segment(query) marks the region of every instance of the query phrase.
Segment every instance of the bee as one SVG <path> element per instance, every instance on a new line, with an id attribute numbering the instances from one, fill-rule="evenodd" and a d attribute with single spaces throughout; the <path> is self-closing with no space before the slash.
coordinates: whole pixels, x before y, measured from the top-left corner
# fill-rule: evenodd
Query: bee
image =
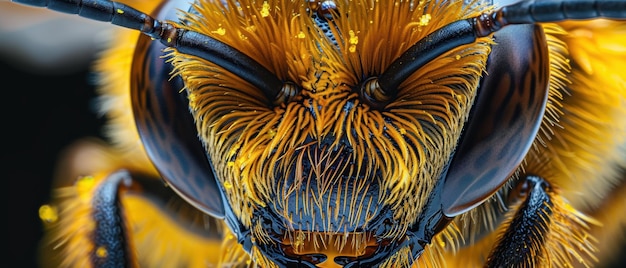
<path id="1" fill-rule="evenodd" d="M 59 164 L 59 178 L 74 180 L 70 185 L 54 189 L 54 198 L 38 210 L 47 232 L 41 246 L 42 265 L 112 267 L 490 267 L 592 267 L 618 253 L 616 236 L 624 233 L 626 201 L 626 75 L 621 68 L 626 57 L 626 1 L 388 1 L 285 1 L 271 0 L 255 1 L 215 0 L 144 2 L 13 0 L 122 26 L 109 49 L 101 56 L 95 67 L 100 77 L 99 110 L 108 117 L 107 141 L 80 141 Z"/>

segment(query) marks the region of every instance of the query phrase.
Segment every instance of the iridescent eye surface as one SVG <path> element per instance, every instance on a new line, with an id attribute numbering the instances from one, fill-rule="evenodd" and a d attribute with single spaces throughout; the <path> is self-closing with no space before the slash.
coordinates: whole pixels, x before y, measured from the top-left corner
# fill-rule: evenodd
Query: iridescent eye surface
<path id="1" fill-rule="evenodd" d="M 498 32 L 494 37 L 498 45 L 494 46 L 489 58 L 486 74 L 483 79 L 462 138 L 449 168 L 442 197 L 444 213 L 451 217 L 461 214 L 481 204 L 503 185 L 518 167 L 528 152 L 539 130 L 548 97 L 548 79 L 549 75 L 548 50 L 544 34 L 540 27 L 528 26 L 515 26 Z M 524 51 L 530 55 L 519 55 Z M 535 78 L 528 81 L 528 77 Z"/>

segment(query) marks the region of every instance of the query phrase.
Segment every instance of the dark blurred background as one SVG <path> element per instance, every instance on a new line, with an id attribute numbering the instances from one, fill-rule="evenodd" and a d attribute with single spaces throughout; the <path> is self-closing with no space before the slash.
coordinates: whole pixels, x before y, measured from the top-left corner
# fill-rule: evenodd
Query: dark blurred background
<path id="1" fill-rule="evenodd" d="M 8 263 L 19 264 L 15 267 L 35 267 L 34 249 L 41 234 L 41 227 L 38 215 L 38 208 L 48 200 L 50 189 L 50 182 L 54 169 L 55 159 L 62 149 L 80 137 L 99 135 L 99 128 L 101 121 L 89 108 L 89 102 L 93 96 L 93 92 L 86 80 L 87 74 L 84 70 L 68 74 L 52 76 L 39 74 L 35 75 L 17 69 L 3 60 L 0 64 L 1 81 L 14 80 L 14 87 L 5 86 L 3 91 L 9 94 L 2 97 L 4 143 L 1 159 L 6 183 L 4 187 L 5 205 L 9 207 L 5 217 L 9 239 L 3 251 L 8 253 Z"/>
<path id="2" fill-rule="evenodd" d="M 90 71 L 91 63 L 106 41 L 103 37 L 112 26 L 106 23 L 89 21 L 79 17 L 4 2 L 0 2 L 0 78 L 3 94 L 1 98 L 3 143 L 0 162 L 5 173 L 3 190 L 5 213 L 5 243 L 3 254 L 7 254 L 0 267 L 37 267 L 35 251 L 43 230 L 38 215 L 38 207 L 47 202 L 50 195 L 50 186 L 57 156 L 68 145 L 79 138 L 89 136 L 100 136 L 100 128 L 103 121 L 93 111 L 94 88 Z"/>
<path id="3" fill-rule="evenodd" d="M 8 240 L 3 251 L 8 255 L 4 263 L 12 263 L 19 267 L 36 267 L 36 248 L 42 233 L 37 209 L 49 199 L 50 183 L 57 157 L 64 148 L 77 139 L 88 136 L 100 136 L 103 121 L 93 110 L 94 87 L 90 70 L 91 64 L 107 40 L 107 33 L 112 27 L 105 23 L 91 21 L 75 16 L 0 1 L 0 81 L 2 85 L 2 98 L 3 145 L 0 162 L 5 173 L 4 203 L 7 210 L 5 221 Z M 624 267 L 626 263 L 626 250 L 620 256 L 621 260 L 609 267 Z"/>

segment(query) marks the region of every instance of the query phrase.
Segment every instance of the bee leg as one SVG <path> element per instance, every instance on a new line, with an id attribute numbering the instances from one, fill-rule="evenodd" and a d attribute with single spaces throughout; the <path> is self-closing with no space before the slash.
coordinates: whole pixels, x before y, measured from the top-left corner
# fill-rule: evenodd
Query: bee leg
<path id="1" fill-rule="evenodd" d="M 40 217 L 43 221 L 46 232 L 40 248 L 40 254 L 48 261 L 40 265 L 44 267 L 136 267 L 136 258 L 132 250 L 128 225 L 121 199 L 122 193 L 138 186 L 127 170 L 122 169 L 112 172 L 97 172 L 92 176 L 82 176 L 72 185 L 56 189 L 54 193 L 54 200 L 50 203 L 42 206 L 39 211 Z"/>
<path id="2" fill-rule="evenodd" d="M 39 214 L 44 230 L 38 249 L 40 267 L 204 267 L 211 265 L 219 268 L 222 263 L 246 261 L 246 253 L 225 229 L 222 220 L 206 214 L 187 202 L 166 185 L 157 172 L 151 169 L 148 162 L 143 162 L 140 157 L 117 150 L 98 140 L 88 139 L 75 143 L 60 157 L 50 201 L 40 207 Z"/>
<path id="3" fill-rule="evenodd" d="M 514 199 L 518 198 L 521 200 L 512 200 L 512 208 L 506 216 L 507 220 L 503 226 L 503 230 L 499 235 L 499 239 L 487 259 L 485 267 L 544 267 L 553 264 L 569 266 L 574 262 L 580 262 L 584 265 L 589 265 L 586 261 L 594 258 L 593 253 L 595 249 L 593 238 L 588 235 L 588 223 L 598 223 L 587 217 L 570 206 L 565 199 L 560 196 L 557 189 L 543 178 L 529 175 L 521 179 L 516 187 L 510 195 Z"/>
<path id="4" fill-rule="evenodd" d="M 93 267 L 129 267 L 132 262 L 128 251 L 129 247 L 127 242 L 128 238 L 123 220 L 118 194 L 120 187 L 129 187 L 131 183 L 131 178 L 129 173 L 125 170 L 121 170 L 110 174 L 95 190 L 92 202 L 92 216 L 95 223 L 95 228 L 93 231 L 93 237 L 94 249 L 90 257 Z"/>
<path id="5" fill-rule="evenodd" d="M 219 259 L 215 253 L 220 251 L 222 238 L 217 219 L 208 217 L 196 218 L 203 214 L 186 203 L 172 191 L 164 186 L 162 181 L 149 176 L 148 177 L 122 169 L 108 175 L 94 187 L 91 199 L 91 213 L 94 226 L 90 236 L 93 244 L 93 249 L 89 256 L 92 267 L 136 267 L 143 266 L 154 267 L 159 261 L 175 266 L 197 266 L 198 264 L 217 263 Z M 168 256 L 159 256 L 157 252 L 168 252 Z M 149 234 L 153 235 L 160 240 L 151 240 Z M 161 246 L 153 243 L 168 241 Z M 193 248 L 185 248 L 185 244 L 191 244 Z M 184 255 L 185 251 L 192 256 Z M 145 259 L 156 261 L 151 262 Z"/>

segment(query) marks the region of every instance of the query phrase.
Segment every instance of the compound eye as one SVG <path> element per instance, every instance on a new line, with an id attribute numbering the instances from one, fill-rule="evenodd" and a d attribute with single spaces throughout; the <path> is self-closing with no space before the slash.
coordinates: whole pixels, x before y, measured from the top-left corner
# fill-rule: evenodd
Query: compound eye
<path id="1" fill-rule="evenodd" d="M 199 139 L 193 118 L 189 111 L 189 101 L 186 94 L 181 94 L 180 89 L 185 86 L 180 76 L 172 77 L 172 65 L 164 64 L 163 53 L 164 46 L 145 37 L 138 40 L 137 47 L 142 49 L 135 50 L 131 72 L 131 97 L 135 122 L 141 141 L 148 156 L 164 180 L 179 195 L 199 210 L 217 218 L 223 218 L 225 214 L 225 208 L 219 184 L 207 158 L 206 153 Z M 157 16 L 173 20 L 177 19 L 179 10 L 188 10 L 190 3 L 182 1 L 162 6 Z"/>
<path id="2" fill-rule="evenodd" d="M 393 99 L 391 95 L 380 87 L 377 77 L 373 77 L 368 79 L 361 84 L 359 93 L 363 102 L 375 109 L 381 110 Z"/>
<path id="3" fill-rule="evenodd" d="M 132 91 L 133 111 L 138 132 L 147 154 L 162 177 L 173 190 L 196 208 L 216 218 L 223 218 L 225 211 L 220 188 L 201 144 L 197 137 L 198 136 L 193 119 L 189 112 L 187 96 L 178 92 L 183 85 L 179 77 L 170 80 L 171 69 L 164 65 L 153 64 L 160 67 L 146 68 L 137 64 L 133 71 L 140 74 L 130 81 L 135 85 L 144 77 L 150 77 L 149 85 L 144 87 L 134 86 Z M 153 45 L 146 62 L 153 62 L 161 59 L 160 55 L 162 47 Z M 144 76 L 142 72 L 150 73 Z"/>
<path id="4" fill-rule="evenodd" d="M 472 110 L 454 157 L 450 163 L 442 194 L 443 211 L 446 216 L 453 217 L 465 212 L 481 204 L 500 188 L 518 167 L 530 148 L 538 132 L 547 102 L 549 69 L 547 42 L 541 28 L 530 25 L 513 26 L 496 33 L 495 38 L 497 43 L 489 57 L 487 65 L 487 73 L 483 78 Z"/>

